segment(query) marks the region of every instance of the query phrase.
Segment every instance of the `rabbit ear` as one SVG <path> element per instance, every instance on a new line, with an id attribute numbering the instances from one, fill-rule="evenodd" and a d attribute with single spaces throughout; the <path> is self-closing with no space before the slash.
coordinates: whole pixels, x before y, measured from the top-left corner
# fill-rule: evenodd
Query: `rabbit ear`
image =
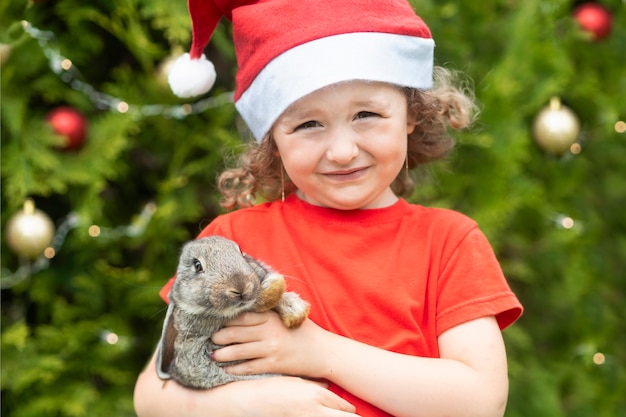
<path id="1" fill-rule="evenodd" d="M 285 283 L 284 278 L 282 275 L 275 272 L 261 262 L 250 256 L 244 253 L 244 258 L 248 264 L 254 271 L 257 275 L 261 284 L 261 290 L 255 305 L 255 312 L 263 312 L 275 308 L 279 302 L 285 290 Z"/>
<path id="2" fill-rule="evenodd" d="M 270 272 L 266 266 L 259 261 L 247 254 L 243 253 L 244 259 L 257 275 L 261 281 L 266 277 Z"/>
<path id="3" fill-rule="evenodd" d="M 171 379 L 171 375 L 169 371 L 171 363 L 174 357 L 174 343 L 178 332 L 174 326 L 173 317 L 173 312 L 175 308 L 174 303 L 171 302 L 168 307 L 163 327 L 161 338 L 158 344 L 156 362 L 156 369 L 158 377 L 164 380 Z"/>

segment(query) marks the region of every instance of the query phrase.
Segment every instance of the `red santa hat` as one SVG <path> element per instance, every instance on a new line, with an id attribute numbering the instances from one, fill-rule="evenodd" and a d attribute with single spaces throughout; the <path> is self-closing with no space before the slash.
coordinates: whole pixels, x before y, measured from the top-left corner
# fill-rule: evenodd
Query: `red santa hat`
<path id="1" fill-rule="evenodd" d="M 434 45 L 429 29 L 406 0 L 187 0 L 192 22 L 192 45 L 189 53 L 178 58 L 169 75 L 169 82 L 175 94 L 181 97 L 189 97 L 205 93 L 211 88 L 215 80 L 215 69 L 202 53 L 222 16 L 232 21 L 234 43 L 238 66 L 234 99 L 236 107 L 257 140 L 262 140 L 279 116 L 295 101 L 323 87 L 343 81 L 356 80 L 378 81 L 426 90 L 432 86 L 433 55 Z"/>

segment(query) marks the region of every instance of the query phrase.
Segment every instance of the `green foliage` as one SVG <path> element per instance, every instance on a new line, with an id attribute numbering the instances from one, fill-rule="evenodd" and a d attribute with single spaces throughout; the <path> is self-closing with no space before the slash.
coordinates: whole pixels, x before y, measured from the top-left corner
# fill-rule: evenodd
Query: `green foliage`
<path id="1" fill-rule="evenodd" d="M 131 416 L 134 381 L 155 346 L 164 312 L 157 292 L 174 270 L 180 245 L 219 213 L 214 180 L 224 160 L 246 136 L 231 104 L 217 105 L 205 111 L 188 115 L 169 111 L 185 102 L 174 98 L 163 81 L 163 66 L 174 52 L 189 46 L 190 28 L 185 2 L 161 0 L 43 0 L 35 2 L 3 2 L 0 6 L 0 43 L 10 48 L 10 55 L 2 61 L 1 135 L 2 226 L 29 197 L 61 227 L 72 214 L 78 221 L 68 232 L 54 259 L 44 261 L 22 280 L 17 272 L 30 265 L 17 257 L 2 240 L 2 409 L 5 416 Z M 592 43 L 571 18 L 572 1 L 524 1 L 440 2 L 415 0 L 413 4 L 434 31 L 437 64 L 461 70 L 471 79 L 483 112 L 475 128 L 458 136 L 458 148 L 448 161 L 430 166 L 413 199 L 422 204 L 455 208 L 475 218 L 491 240 L 510 281 L 526 308 L 524 318 L 505 332 L 509 355 L 511 391 L 507 416 L 626 417 L 625 329 L 623 319 L 626 236 L 626 182 L 624 133 L 616 133 L 615 122 L 625 119 L 626 16 L 622 1 L 606 0 L 615 20 L 610 38 Z M 553 96 L 559 96 L 581 119 L 580 155 L 550 156 L 534 145 L 530 128 L 534 117 Z M 90 128 L 85 146 L 77 152 L 60 151 L 63 138 L 53 133 L 45 118 L 49 111 L 63 104 L 83 112 Z M 232 89 L 235 66 L 229 26 L 221 24 L 207 52 L 218 70 L 218 84 L 210 94 L 216 97 Z M 52 49 L 71 60 L 79 79 L 108 96 L 129 103 L 125 114 L 90 97 L 79 84 L 64 81 L 49 65 Z M 20 21 L 27 20 L 36 28 L 54 33 L 54 40 L 41 45 L 25 31 Z M 92 224 L 101 228 L 98 237 L 88 234 Z"/>
<path id="2" fill-rule="evenodd" d="M 614 16 L 612 36 L 599 42 L 590 42 L 571 17 L 572 1 L 452 2 L 430 7 L 427 18 L 438 42 L 436 54 L 439 63 L 464 70 L 473 80 L 482 111 L 477 127 L 459 138 L 459 147 L 444 169 L 436 167 L 436 182 L 417 191 L 417 200 L 429 204 L 452 206 L 474 217 L 493 242 L 506 274 L 527 310 L 520 322 L 505 332 L 509 355 L 511 392 L 507 416 L 626 416 L 626 399 L 620 392 L 626 384 L 623 311 L 626 287 L 624 280 L 626 237 L 626 181 L 624 133 L 616 133 L 615 123 L 626 118 L 626 81 L 623 70 L 626 64 L 626 16 L 623 3 L 604 1 Z M 548 156 L 533 141 L 530 127 L 534 117 L 554 96 L 558 96 L 579 116 L 582 126 L 580 155 Z M 567 217 L 573 219 L 573 228 L 562 226 Z"/>
<path id="3" fill-rule="evenodd" d="M 2 241 L 2 280 L 17 284 L 2 290 L 2 414 L 9 416 L 133 416 L 132 395 L 134 382 L 155 346 L 164 312 L 157 290 L 174 271 L 180 244 L 196 235 L 202 225 L 218 213 L 214 181 L 226 147 L 231 150 L 239 139 L 234 126 L 235 110 L 231 104 L 220 105 L 210 111 L 181 118 L 171 116 L 168 109 L 184 103 L 172 96 L 165 84 L 160 64 L 168 59 L 173 44 L 188 44 L 189 20 L 185 6 L 163 1 L 78 2 L 66 1 L 34 3 L 11 10 L 13 20 L 0 35 L 0 42 L 10 46 L 10 56 L 2 65 L 2 222 L 3 226 L 29 196 L 60 228 L 71 213 L 79 221 L 68 233 L 56 256 L 43 268 L 23 280 L 8 281 L 23 263 Z M 63 138 L 55 134 L 45 118 L 49 111 L 64 104 L 82 111 L 89 126 L 84 147 L 77 151 L 60 151 Z M 71 59 L 78 72 L 74 79 L 90 84 L 95 90 L 129 103 L 128 113 L 120 113 L 93 100 L 78 86 L 67 83 L 49 67 L 49 52 Z M 20 20 L 25 18 L 40 30 L 54 32 L 54 38 L 42 46 L 23 30 Z M 215 95 L 231 90 L 233 81 L 214 87 Z M 93 225 L 100 227 L 101 235 L 92 238 L 87 231 Z M 146 224 L 144 207 L 156 207 Z M 219 28 L 225 39 L 228 28 Z"/>

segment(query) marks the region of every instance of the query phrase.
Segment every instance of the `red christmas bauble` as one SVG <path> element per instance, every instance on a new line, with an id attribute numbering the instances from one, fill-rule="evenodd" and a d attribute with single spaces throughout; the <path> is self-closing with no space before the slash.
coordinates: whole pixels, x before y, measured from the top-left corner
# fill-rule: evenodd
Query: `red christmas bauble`
<path id="1" fill-rule="evenodd" d="M 55 132 L 67 138 L 66 144 L 62 147 L 65 150 L 75 150 L 81 148 L 87 135 L 87 120 L 81 113 L 72 107 L 62 106 L 51 111 L 47 116 L 47 120 L 53 128 Z"/>
<path id="2" fill-rule="evenodd" d="M 606 37 L 610 34 L 612 27 L 612 14 L 607 8 L 600 4 L 592 2 L 588 2 L 580 5 L 574 11 L 574 16 L 582 29 L 590 33 L 594 40 L 600 40 Z"/>

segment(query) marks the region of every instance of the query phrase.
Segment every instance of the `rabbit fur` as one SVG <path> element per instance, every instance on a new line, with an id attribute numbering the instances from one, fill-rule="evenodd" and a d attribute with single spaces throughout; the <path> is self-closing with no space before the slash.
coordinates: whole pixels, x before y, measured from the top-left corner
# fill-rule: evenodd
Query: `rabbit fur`
<path id="1" fill-rule="evenodd" d="M 222 347 L 213 343 L 210 337 L 229 321 L 245 311 L 261 312 L 273 309 L 278 312 L 284 324 L 290 328 L 298 327 L 307 317 L 310 306 L 294 292 L 285 292 L 285 282 L 283 276 L 251 257 L 243 253 L 235 242 L 220 236 L 211 236 L 189 242 L 182 247 L 175 281 L 169 295 L 169 303 L 157 352 L 157 375 L 164 380 L 173 379 L 184 386 L 195 389 L 206 389 L 239 380 L 267 377 L 268 374 L 243 376 L 227 374 L 223 369 L 228 363 L 217 363 L 211 360 L 211 352 Z"/>

